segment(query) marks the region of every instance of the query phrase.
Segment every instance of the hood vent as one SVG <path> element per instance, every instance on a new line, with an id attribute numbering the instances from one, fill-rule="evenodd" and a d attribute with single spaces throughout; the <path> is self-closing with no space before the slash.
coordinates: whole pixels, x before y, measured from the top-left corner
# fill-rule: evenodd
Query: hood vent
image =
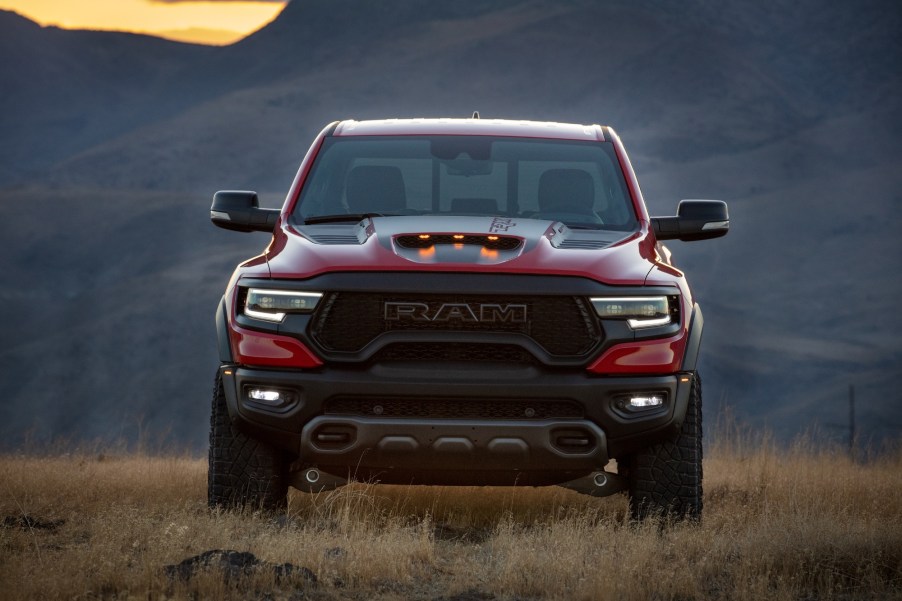
<path id="1" fill-rule="evenodd" d="M 610 242 L 605 240 L 591 239 L 579 239 L 569 238 L 563 240 L 555 246 L 561 249 L 600 249 L 609 246 Z"/>
<path id="2" fill-rule="evenodd" d="M 329 245 L 346 245 L 350 244 L 357 245 L 361 243 L 357 235 L 351 234 L 332 234 L 310 235 L 308 233 L 309 238 L 318 244 Z"/>

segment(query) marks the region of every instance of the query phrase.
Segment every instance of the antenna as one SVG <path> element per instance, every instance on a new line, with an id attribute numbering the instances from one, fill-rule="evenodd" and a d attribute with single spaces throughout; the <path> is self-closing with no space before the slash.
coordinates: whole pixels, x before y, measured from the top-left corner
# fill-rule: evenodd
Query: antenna
<path id="1" fill-rule="evenodd" d="M 478 111 L 474 111 L 472 117 L 472 119 L 480 119 L 480 116 Z"/>

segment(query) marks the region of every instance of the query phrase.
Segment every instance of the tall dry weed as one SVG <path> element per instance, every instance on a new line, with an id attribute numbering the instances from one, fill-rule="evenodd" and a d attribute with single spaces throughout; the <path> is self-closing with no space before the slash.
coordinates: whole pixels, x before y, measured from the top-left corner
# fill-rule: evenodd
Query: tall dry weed
<path id="1" fill-rule="evenodd" d="M 883 454 L 866 462 L 803 441 L 784 450 L 765 437 L 753 440 L 739 436 L 710 444 L 705 465 L 706 512 L 702 524 L 629 523 L 624 498 L 593 499 L 559 488 L 474 488 L 355 485 L 316 495 L 293 493 L 286 515 L 275 516 L 253 511 L 209 511 L 205 503 L 206 461 L 189 457 L 87 452 L 52 456 L 0 456 L 0 599 L 452 599 L 456 599 L 801 600 L 902 599 L 902 453 Z M 308 568 L 318 577 L 316 583 L 296 575 L 279 579 L 270 568 L 227 579 L 216 569 L 201 571 L 188 581 L 168 577 L 163 567 L 213 549 L 248 551 L 267 564 L 291 564 Z"/>

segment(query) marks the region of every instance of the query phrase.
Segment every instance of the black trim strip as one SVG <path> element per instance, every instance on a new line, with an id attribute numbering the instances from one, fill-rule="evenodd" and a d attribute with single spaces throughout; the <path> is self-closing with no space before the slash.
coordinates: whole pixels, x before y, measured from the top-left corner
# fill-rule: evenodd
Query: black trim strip
<path id="1" fill-rule="evenodd" d="M 704 320 L 700 306 L 696 303 L 693 308 L 689 329 L 689 335 L 681 366 L 682 371 L 695 371 L 703 332 Z"/>
<path id="2" fill-rule="evenodd" d="M 218 306 L 216 313 L 216 324 L 219 358 L 222 363 L 232 363 L 233 359 L 228 331 L 227 318 L 228 312 L 226 308 L 225 297 L 222 297 Z"/>

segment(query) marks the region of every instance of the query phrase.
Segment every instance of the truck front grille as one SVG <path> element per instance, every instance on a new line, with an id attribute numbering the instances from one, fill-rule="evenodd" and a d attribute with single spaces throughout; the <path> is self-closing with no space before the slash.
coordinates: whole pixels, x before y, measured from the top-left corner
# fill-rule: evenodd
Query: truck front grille
<path id="1" fill-rule="evenodd" d="M 479 400 L 445 399 L 406 399 L 402 398 L 382 399 L 334 398 L 325 403 L 324 413 L 328 415 L 344 415 L 378 417 L 448 419 L 581 419 L 585 416 L 582 408 L 578 404 L 568 401 L 491 399 Z"/>
<path id="2" fill-rule="evenodd" d="M 454 362 L 504 363 L 531 365 L 537 363 L 536 358 L 526 350 L 516 345 L 425 342 L 414 343 L 394 343 L 384 348 L 374 356 L 373 361 L 378 362 L 439 362 L 443 363 Z"/>
<path id="3" fill-rule="evenodd" d="M 532 339 L 551 356 L 578 357 L 585 355 L 597 345 L 602 336 L 596 319 L 586 300 L 576 296 L 503 296 L 464 294 L 422 294 L 414 293 L 401 295 L 354 292 L 336 292 L 325 295 L 309 332 L 318 345 L 327 351 L 358 352 L 383 333 L 400 332 L 421 334 L 424 342 L 436 337 L 430 334 L 445 332 L 467 332 L 491 334 L 522 334 Z M 499 312 L 491 319 L 481 319 L 486 307 L 499 307 Z M 405 309 L 392 316 L 387 309 L 401 305 Z M 461 317 L 460 312 L 448 307 L 462 307 L 468 318 Z M 414 306 L 417 311 L 407 310 Z"/>

